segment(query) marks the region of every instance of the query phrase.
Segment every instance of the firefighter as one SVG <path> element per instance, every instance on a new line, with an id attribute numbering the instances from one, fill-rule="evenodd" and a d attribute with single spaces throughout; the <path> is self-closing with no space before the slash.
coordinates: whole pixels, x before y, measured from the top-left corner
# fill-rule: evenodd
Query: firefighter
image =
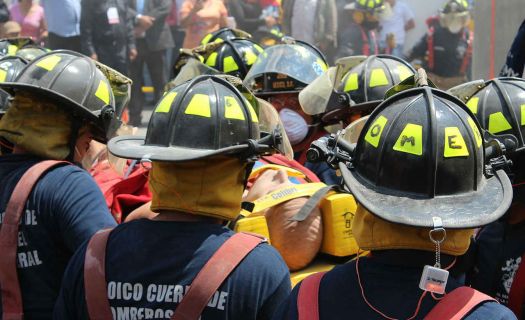
<path id="1" fill-rule="evenodd" d="M 462 255 L 467 251 L 475 228 L 492 222 L 501 217 L 510 205 L 512 198 L 511 184 L 505 172 L 498 167 L 486 166 L 481 128 L 465 105 L 461 101 L 442 91 L 424 86 L 408 90 L 393 96 L 378 106 L 367 121 L 351 154 L 350 160 L 344 160 L 339 165 L 346 185 L 359 204 L 352 222 L 352 232 L 360 248 L 372 252 L 368 255 L 336 267 L 332 271 L 311 276 L 295 287 L 290 299 L 280 308 L 278 319 L 297 319 L 309 314 L 316 314 L 319 319 L 344 319 L 351 317 L 358 319 L 515 319 L 512 313 L 491 298 L 461 285 Z M 465 301 L 471 299 L 475 308 L 464 318 L 460 312 Z"/>
<path id="2" fill-rule="evenodd" d="M 501 71 L 500 72 L 500 77 L 523 77 L 523 71 L 525 67 L 525 52 L 523 48 L 525 44 L 525 20 L 524 20 L 518 30 L 511 47 L 507 55 L 506 62 Z"/>
<path id="3" fill-rule="evenodd" d="M 0 265 L 0 285 L 2 289 L 2 319 L 49 319 L 58 294 L 63 273 L 69 260 L 78 247 L 100 229 L 114 226 L 115 222 L 108 212 L 104 199 L 99 189 L 87 172 L 72 163 L 80 163 L 89 148 L 91 139 L 106 142 L 106 130 L 114 115 L 114 99 L 108 81 L 90 58 L 71 51 L 55 51 L 34 60 L 18 75 L 17 82 L 2 82 L 0 87 L 13 96 L 10 106 L 0 122 L 0 136 L 14 145 L 13 153 L 0 156 L 0 216 L 2 223 L 0 230 L 0 246 L 2 254 Z"/>
<path id="4" fill-rule="evenodd" d="M 473 40 L 474 34 L 468 28 L 468 24 L 470 20 L 469 3 L 465 0 L 449 0 L 440 11 L 439 16 L 432 17 L 427 20 L 428 31 L 419 41 L 414 47 L 408 55 L 408 61 L 418 60 L 422 62 L 423 68 L 429 72 L 429 78 L 441 89 L 446 90 L 465 82 L 470 76 L 470 70 L 472 61 Z"/>
<path id="5" fill-rule="evenodd" d="M 347 4 L 344 8 L 344 14 L 350 17 L 345 19 L 347 24 L 338 35 L 338 47 L 336 55 L 336 59 L 342 57 L 358 55 L 366 55 L 379 54 L 378 44 L 378 40 L 376 36 L 376 32 L 379 25 L 379 13 L 383 10 L 384 6 L 383 0 L 357 0 Z"/>
<path id="6" fill-rule="evenodd" d="M 470 277 L 470 281 L 473 287 L 495 298 L 501 303 L 512 309 L 518 318 L 522 319 L 525 297 L 524 264 L 522 263 L 525 252 L 525 162 L 525 131 L 522 126 L 522 120 L 525 102 L 525 80 L 516 78 L 496 78 L 488 81 L 474 81 L 450 90 L 454 92 L 462 92 L 467 105 L 475 115 L 483 128 L 493 134 L 502 136 L 511 135 L 517 143 L 512 147 L 510 158 L 512 162 L 509 173 L 513 186 L 513 203 L 503 218 L 481 229 L 476 238 L 476 262 Z M 474 94 L 467 93 L 469 87 L 476 91 Z"/>
<path id="7" fill-rule="evenodd" d="M 54 313 L 55 319 L 104 319 L 132 314 L 140 318 L 175 319 L 196 319 L 200 317 L 208 319 L 267 319 L 272 317 L 277 303 L 286 297 L 290 289 L 289 271 L 279 254 L 261 238 L 243 233 L 236 234 L 223 226 L 225 222 L 236 218 L 240 210 L 245 183 L 255 159 L 261 154 L 274 152 L 273 143 L 280 138 L 271 131 L 261 139 L 257 111 L 234 86 L 222 78 L 211 76 L 200 76 L 169 91 L 155 108 L 145 137 L 123 136 L 112 139 L 108 147 L 113 154 L 122 158 L 140 159 L 143 165 L 150 167 L 149 182 L 153 194 L 151 209 L 159 214 L 152 220 L 142 219 L 123 224 L 112 230 L 106 230 L 97 234 L 77 252 L 65 273 L 62 289 Z M 102 263 L 102 267 L 91 268 Z"/>

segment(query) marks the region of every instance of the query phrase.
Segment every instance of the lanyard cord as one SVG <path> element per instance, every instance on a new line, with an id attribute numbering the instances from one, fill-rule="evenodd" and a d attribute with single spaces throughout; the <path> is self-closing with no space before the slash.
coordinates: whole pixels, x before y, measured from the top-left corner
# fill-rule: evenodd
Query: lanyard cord
<path id="1" fill-rule="evenodd" d="M 355 265 L 356 267 L 356 272 L 358 280 L 359 287 L 360 287 L 362 297 L 366 304 L 374 311 L 380 315 L 384 318 L 390 320 L 398 320 L 397 318 L 393 318 L 386 315 L 376 308 L 370 303 L 366 297 L 362 283 L 359 271 L 359 261 L 360 253 L 358 252 Z M 428 291 L 424 291 L 421 295 L 418 302 L 416 309 L 411 317 L 406 320 L 412 320 L 418 315 L 423 299 L 426 295 Z M 454 266 L 456 262 L 456 257 L 454 260 L 445 270 L 447 270 Z M 433 298 L 437 300 L 437 298 L 432 295 Z"/>

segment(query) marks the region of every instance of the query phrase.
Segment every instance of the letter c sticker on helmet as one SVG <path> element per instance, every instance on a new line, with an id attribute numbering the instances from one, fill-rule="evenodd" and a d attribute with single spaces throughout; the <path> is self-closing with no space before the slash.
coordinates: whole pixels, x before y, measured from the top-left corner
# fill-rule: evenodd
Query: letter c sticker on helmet
<path id="1" fill-rule="evenodd" d="M 445 127 L 445 139 L 444 156 L 445 158 L 458 157 L 468 157 L 469 153 L 466 144 L 462 135 L 458 127 Z"/>
<path id="2" fill-rule="evenodd" d="M 371 73 L 369 86 L 372 88 L 373 87 L 381 86 L 385 86 L 389 84 L 389 82 L 385 73 L 383 69 L 379 68 L 375 69 L 373 69 Z"/>
<path id="3" fill-rule="evenodd" d="M 468 108 L 472 111 L 473 114 L 477 114 L 478 111 L 479 97 L 472 97 L 466 104 Z"/>
<path id="4" fill-rule="evenodd" d="M 36 64 L 36 66 L 40 67 L 48 71 L 52 71 L 61 60 L 61 57 L 57 55 L 52 55 L 40 61 Z"/>
<path id="5" fill-rule="evenodd" d="M 508 121 L 505 117 L 502 112 L 497 112 L 489 115 L 489 123 L 488 128 L 489 132 L 494 134 L 512 129 L 512 127 Z"/>
<path id="6" fill-rule="evenodd" d="M 482 144 L 482 138 L 481 134 L 476 125 L 473 119 L 469 117 L 467 121 L 468 121 L 469 125 L 471 128 L 474 134 L 476 142 L 478 149 Z"/>
<path id="7" fill-rule="evenodd" d="M 192 115 L 194 115 L 211 118 L 211 108 L 210 103 L 209 96 L 204 94 L 195 94 L 192 98 L 185 111 L 185 114 Z"/>
<path id="8" fill-rule="evenodd" d="M 366 141 L 376 148 L 378 147 L 383 130 L 389 120 L 385 117 L 383 116 L 379 116 L 370 127 L 365 137 L 365 141 Z"/>
<path id="9" fill-rule="evenodd" d="M 109 104 L 110 102 L 110 95 L 109 91 L 108 84 L 102 80 L 100 80 L 97 90 L 94 95 L 106 104 Z"/>
<path id="10" fill-rule="evenodd" d="M 403 152 L 420 156 L 423 154 L 423 133 L 422 135 L 423 127 L 420 125 L 408 123 L 403 130 L 400 135 L 396 143 L 393 148 L 393 150 Z"/>
<path id="11" fill-rule="evenodd" d="M 230 119 L 245 120 L 244 112 L 243 111 L 241 107 L 235 98 L 231 96 L 226 96 L 224 97 L 225 101 L 225 118 Z"/>
<path id="12" fill-rule="evenodd" d="M 175 98 L 176 98 L 177 92 L 168 92 L 159 104 L 155 111 L 157 113 L 167 113 L 170 111 L 171 107 L 172 104 Z"/>

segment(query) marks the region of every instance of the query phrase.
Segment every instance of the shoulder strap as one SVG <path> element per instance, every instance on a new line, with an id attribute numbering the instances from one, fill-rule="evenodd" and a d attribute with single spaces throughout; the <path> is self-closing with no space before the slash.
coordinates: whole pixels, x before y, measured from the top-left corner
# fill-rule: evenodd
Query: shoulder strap
<path id="1" fill-rule="evenodd" d="M 434 27 L 430 26 L 428 30 L 427 37 L 427 45 L 428 59 L 427 63 L 429 68 L 429 71 L 432 71 L 434 68 Z"/>
<path id="2" fill-rule="evenodd" d="M 474 309 L 485 302 L 496 301 L 496 300 L 489 296 L 469 287 L 464 286 L 458 288 L 447 294 L 445 296 L 439 303 L 435 305 L 431 311 L 426 315 L 425 320 L 440 320 L 444 319 L 457 320 L 463 319 L 467 315 Z"/>
<path id="3" fill-rule="evenodd" d="M 87 247 L 84 264 L 84 278 L 85 296 L 88 314 L 91 320 L 105 320 L 113 318 L 111 311 L 106 289 L 107 285 L 105 271 L 105 259 L 107 242 L 112 229 L 108 228 L 97 232 L 90 240 Z"/>
<path id="4" fill-rule="evenodd" d="M 520 319 L 522 319 L 523 310 L 523 306 L 525 302 L 525 254 L 521 257 L 521 261 L 513 280 L 509 294 L 508 306 L 516 315 Z"/>
<path id="5" fill-rule="evenodd" d="M 0 252 L 2 252 L 2 257 L 0 260 L 0 284 L 2 296 L 2 319 L 23 319 L 23 308 L 21 291 L 17 271 L 16 260 L 18 233 L 20 221 L 28 198 L 34 186 L 42 175 L 47 171 L 56 166 L 69 163 L 64 161 L 59 161 L 49 160 L 40 162 L 34 165 L 26 171 L 15 187 L 8 202 L 0 230 Z"/>
<path id="6" fill-rule="evenodd" d="M 303 280 L 299 288 L 298 296 L 297 300 L 298 318 L 300 320 L 319 320 L 320 316 L 319 311 L 319 292 L 320 284 L 326 272 L 319 272 L 308 277 Z"/>
<path id="7" fill-rule="evenodd" d="M 197 275 L 183 299 L 176 309 L 171 319 L 174 320 L 191 320 L 198 319 L 204 309 L 215 292 L 241 261 L 258 245 L 266 240 L 256 235 L 245 233 L 236 233 L 223 244 L 207 262 Z"/>
<path id="8" fill-rule="evenodd" d="M 291 221 L 296 221 L 301 222 L 307 219 L 308 217 L 318 205 L 321 200 L 326 197 L 329 192 L 333 190 L 340 190 L 339 186 L 335 185 L 330 185 L 322 188 L 316 191 L 307 201 L 293 217 L 288 220 Z"/>

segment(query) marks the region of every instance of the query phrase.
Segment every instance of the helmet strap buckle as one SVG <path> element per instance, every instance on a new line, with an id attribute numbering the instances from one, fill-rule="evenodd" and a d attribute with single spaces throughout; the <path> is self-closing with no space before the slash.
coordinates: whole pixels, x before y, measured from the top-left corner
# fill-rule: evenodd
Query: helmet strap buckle
<path id="1" fill-rule="evenodd" d="M 433 217 L 434 228 L 429 231 L 429 237 L 436 247 L 436 261 L 434 266 L 427 265 L 424 267 L 419 286 L 422 290 L 440 294 L 444 294 L 449 275 L 449 271 L 445 270 L 441 268 L 440 253 L 441 244 L 446 240 L 446 231 L 443 227 L 441 218 L 437 217 Z"/>

